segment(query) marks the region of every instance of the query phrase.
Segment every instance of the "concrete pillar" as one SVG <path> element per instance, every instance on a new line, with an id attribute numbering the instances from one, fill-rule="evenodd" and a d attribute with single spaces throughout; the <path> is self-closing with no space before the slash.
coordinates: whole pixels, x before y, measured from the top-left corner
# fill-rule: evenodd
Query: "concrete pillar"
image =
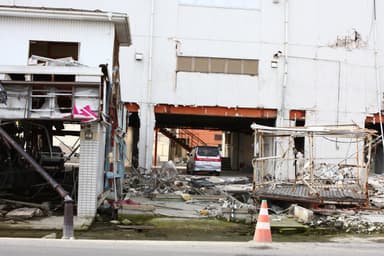
<path id="1" fill-rule="evenodd" d="M 153 104 L 143 103 L 139 104 L 140 108 L 139 111 L 140 125 L 139 140 L 138 144 L 139 154 L 139 166 L 147 169 L 151 169 L 153 162 L 153 158 L 152 151 L 153 153 L 154 135 L 155 121 L 154 106 Z"/>
<path id="2" fill-rule="evenodd" d="M 127 132 L 125 136 L 125 142 L 127 146 L 126 151 L 126 161 L 125 166 L 127 167 L 131 167 L 132 165 L 133 147 L 133 134 L 134 130 L 133 127 L 128 127 L 127 130 Z"/>
<path id="3" fill-rule="evenodd" d="M 80 133 L 80 163 L 79 170 L 78 193 L 78 199 L 77 206 L 78 204 L 77 215 L 80 217 L 95 217 L 97 206 L 97 196 L 103 192 L 104 170 L 105 135 L 106 128 L 98 123 L 93 123 L 91 124 L 83 124 Z"/>
<path id="4" fill-rule="evenodd" d="M 232 170 L 239 170 L 239 133 L 235 132 L 231 132 L 231 146 L 230 150 L 231 166 Z"/>

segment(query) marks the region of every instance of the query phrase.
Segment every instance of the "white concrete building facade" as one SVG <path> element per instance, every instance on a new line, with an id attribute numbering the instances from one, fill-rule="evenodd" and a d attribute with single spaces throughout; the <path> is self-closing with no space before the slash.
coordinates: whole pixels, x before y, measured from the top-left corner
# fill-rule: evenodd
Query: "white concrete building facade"
<path id="1" fill-rule="evenodd" d="M 289 110 L 305 110 L 305 125 L 347 124 L 355 123 L 364 128 L 366 117 L 380 112 L 382 103 L 383 75 L 382 65 L 384 60 L 382 53 L 383 37 L 381 30 L 384 20 L 379 14 L 384 5 L 378 1 L 329 1 L 308 0 L 219 1 L 174 0 L 176 1 L 137 1 L 129 7 L 134 25 L 133 33 L 133 46 L 128 51 L 124 61 L 128 65 L 122 81 L 126 82 L 122 95 L 123 101 L 137 103 L 141 106 L 140 118 L 146 125 L 141 127 L 139 145 L 141 150 L 147 150 L 146 154 L 147 158 L 141 157 L 141 165 L 148 165 L 148 158 L 151 154 L 148 147 L 153 144 L 152 132 L 154 125 L 152 108 L 157 104 L 234 107 L 239 108 L 276 109 L 278 114 L 276 125 L 289 126 Z M 242 60 L 258 60 L 257 75 L 227 74 L 208 72 L 178 72 L 178 60 L 180 56 L 210 58 L 224 58 Z M 320 148 L 319 150 L 336 154 L 336 149 Z M 143 54 L 143 60 L 134 60 L 137 53 Z M 133 13 L 140 13 L 138 18 Z"/>
<path id="2" fill-rule="evenodd" d="M 102 1 L 52 1 L 1 0 L 2 4 L 28 5 L 53 7 L 97 9 L 124 12 L 130 16 L 133 46 L 120 51 L 121 94 L 122 102 L 139 105 L 140 133 L 138 144 L 140 165 L 148 168 L 151 164 L 156 122 L 156 107 L 160 105 L 171 106 L 218 107 L 232 109 L 270 109 L 276 111 L 276 126 L 292 126 L 291 110 L 298 110 L 305 114 L 305 125 L 336 125 L 355 123 L 364 128 L 367 117 L 372 117 L 381 111 L 383 84 L 383 70 L 384 20 L 383 15 L 384 5 L 381 1 L 367 0 L 225 0 L 220 1 L 208 0 L 139 0 L 106 2 Z M 247 161 L 252 157 L 252 150 L 249 146 L 249 152 L 245 153 Z M 369 119 L 372 124 L 378 121 L 377 117 Z M 324 152 L 330 149 L 318 147 Z M 332 154 L 337 152 L 332 148 Z"/>

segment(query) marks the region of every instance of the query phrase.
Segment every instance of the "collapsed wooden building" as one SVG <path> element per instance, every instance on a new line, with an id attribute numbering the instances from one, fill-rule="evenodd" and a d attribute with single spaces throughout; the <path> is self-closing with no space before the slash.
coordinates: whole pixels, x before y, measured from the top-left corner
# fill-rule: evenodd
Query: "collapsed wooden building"
<path id="1" fill-rule="evenodd" d="M 371 166 L 371 154 L 373 146 L 379 141 L 375 131 L 359 127 L 355 125 L 282 128 L 262 126 L 252 123 L 251 127 L 254 131 L 254 157 L 252 162 L 253 168 L 253 192 L 255 197 L 259 199 L 267 199 L 279 201 L 286 201 L 310 205 L 314 207 L 330 205 L 342 206 L 348 205 L 363 206 L 369 203 L 368 186 L 368 177 Z"/>

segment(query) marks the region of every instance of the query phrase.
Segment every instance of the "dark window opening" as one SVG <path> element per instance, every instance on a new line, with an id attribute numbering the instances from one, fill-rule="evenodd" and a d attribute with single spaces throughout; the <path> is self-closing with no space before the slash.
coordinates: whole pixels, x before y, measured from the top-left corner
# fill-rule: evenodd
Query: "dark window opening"
<path id="1" fill-rule="evenodd" d="M 53 110 L 57 112 L 64 113 L 72 113 L 72 86 L 62 86 L 50 87 L 44 86 L 32 86 L 32 92 L 31 111 L 51 111 Z"/>
<path id="2" fill-rule="evenodd" d="M 64 58 L 68 57 L 72 57 L 74 60 L 78 60 L 79 50 L 79 43 L 73 42 L 62 42 L 42 41 L 38 41 L 32 40 L 31 42 L 30 40 L 29 57 L 33 55 L 54 59 Z"/>
<path id="3" fill-rule="evenodd" d="M 222 134 L 215 134 L 214 136 L 214 140 L 219 141 L 223 140 L 222 139 Z"/>
<path id="4" fill-rule="evenodd" d="M 25 75 L 23 74 L 9 74 L 9 75 L 11 79 L 11 80 L 20 81 L 24 81 L 25 79 Z"/>
<path id="5" fill-rule="evenodd" d="M 303 137 L 295 137 L 294 140 L 294 145 L 297 152 L 301 152 L 304 156 L 305 140 L 305 138 Z M 305 126 L 305 120 L 301 120 L 297 119 L 295 123 L 295 124 L 297 127 L 301 127 Z"/>
<path id="6" fill-rule="evenodd" d="M 51 74 L 53 75 L 39 74 L 33 74 L 32 79 L 34 81 L 43 81 L 50 82 L 48 81 L 55 82 L 74 82 L 75 80 L 75 76 L 73 75 L 57 75 Z"/>

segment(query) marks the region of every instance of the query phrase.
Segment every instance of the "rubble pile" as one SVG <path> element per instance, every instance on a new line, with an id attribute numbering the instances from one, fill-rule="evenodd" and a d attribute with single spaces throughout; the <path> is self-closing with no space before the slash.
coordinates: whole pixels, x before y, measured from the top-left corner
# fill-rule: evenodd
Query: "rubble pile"
<path id="1" fill-rule="evenodd" d="M 50 207 L 48 202 L 40 204 L 12 200 L 6 199 L 0 199 L 0 218 L 5 221 L 14 221 L 30 219 L 34 217 L 40 217 L 47 216 L 51 215 Z"/>
<path id="2" fill-rule="evenodd" d="M 163 165 L 159 171 L 149 172 L 143 169 L 134 170 L 125 177 L 124 188 L 123 188 L 126 193 L 126 199 L 142 200 L 146 204 L 152 203 L 138 198 L 143 197 L 151 199 L 153 203 L 160 201 L 163 205 L 165 200 L 171 201 L 166 208 L 181 208 L 185 210 L 190 209 L 188 217 L 212 217 L 225 218 L 229 220 L 237 219 L 242 216 L 250 221 L 254 220 L 253 218 L 249 219 L 248 214 L 252 215 L 256 214 L 256 208 L 251 201 L 250 193 L 252 190 L 251 178 L 245 177 L 229 177 L 199 176 L 183 175 L 178 172 L 172 161 L 168 161 Z M 169 216 L 174 216 L 175 214 L 159 210 L 157 212 Z M 183 202 L 182 206 L 177 205 L 176 202 Z M 185 216 L 179 210 L 179 216 Z"/>
<path id="3" fill-rule="evenodd" d="M 314 219 L 309 226 L 314 227 L 327 227 L 334 228 L 340 231 L 348 233 L 362 233 L 366 234 L 377 233 L 384 233 L 384 217 L 380 211 L 364 211 L 366 212 L 359 211 L 347 210 L 345 211 L 341 211 L 330 216 L 326 216 L 316 215 Z"/>
<path id="4" fill-rule="evenodd" d="M 376 174 L 370 174 L 369 179 L 368 177 L 369 193 L 370 204 L 373 206 L 380 208 L 384 208 L 384 175 Z"/>
<path id="5" fill-rule="evenodd" d="M 122 212 L 160 215 L 171 217 L 179 217 L 202 218 L 208 217 L 223 218 L 229 221 L 244 221 L 248 223 L 255 222 L 259 211 L 257 203 L 252 196 L 252 177 L 227 177 L 183 175 L 179 173 L 172 162 L 167 162 L 158 172 L 134 171 L 132 176 L 127 175 L 124 190 L 126 194 L 126 201 L 129 205 L 119 207 Z M 329 228 L 336 231 L 350 233 L 384 233 L 384 218 L 380 209 L 384 204 L 384 176 L 371 174 L 369 178 L 369 186 L 370 208 L 336 208 L 336 205 L 331 205 L 325 209 L 309 209 L 295 204 L 282 206 L 269 201 L 269 211 L 273 217 L 272 221 L 278 222 L 282 219 L 292 219 L 304 226 L 315 228 Z M 316 171 L 322 179 L 333 181 L 335 185 L 340 179 L 344 182 L 353 176 L 347 169 L 331 170 L 325 167 Z"/>

